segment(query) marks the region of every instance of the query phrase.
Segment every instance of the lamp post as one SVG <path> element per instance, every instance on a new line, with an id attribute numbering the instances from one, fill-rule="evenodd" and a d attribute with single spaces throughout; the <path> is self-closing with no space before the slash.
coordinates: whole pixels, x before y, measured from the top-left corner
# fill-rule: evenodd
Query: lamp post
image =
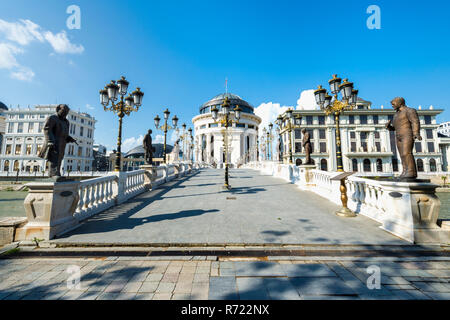
<path id="1" fill-rule="evenodd" d="M 129 83 L 123 76 L 117 82 L 112 80 L 109 84 L 106 85 L 104 89 L 100 90 L 100 101 L 103 106 L 105 111 L 112 111 L 118 115 L 119 119 L 119 124 L 117 146 L 117 152 L 115 162 L 114 171 L 121 171 L 121 160 L 122 126 L 122 122 L 125 115 L 129 116 L 132 112 L 136 112 L 142 104 L 143 94 L 139 87 L 125 98 L 124 97 L 127 93 Z M 116 102 L 120 94 L 120 101 L 116 103 Z"/>
<path id="2" fill-rule="evenodd" d="M 327 91 L 319 85 L 318 89 L 314 93 L 317 104 L 325 111 L 326 115 L 334 114 L 335 118 L 336 132 L 336 154 L 337 172 L 344 172 L 341 147 L 340 128 L 340 115 L 346 110 L 351 110 L 356 106 L 358 90 L 353 89 L 353 83 L 345 79 L 343 81 L 335 74 L 328 82 L 330 86 L 330 90 L 333 96 L 328 95 Z M 340 187 L 342 208 L 336 212 L 337 215 L 345 217 L 356 217 L 355 213 L 347 207 L 347 189 L 345 184 L 345 180 L 349 173 L 344 173 L 332 179 L 340 180 Z M 340 93 L 342 97 L 340 101 L 338 98 L 338 94 Z"/>
<path id="3" fill-rule="evenodd" d="M 164 123 L 165 124 L 160 127 L 159 125 L 161 120 L 158 115 L 154 118 L 154 121 L 156 129 L 164 132 L 164 136 L 163 155 L 163 163 L 166 163 L 166 147 L 167 133 L 169 130 L 173 130 L 177 128 L 178 119 L 176 115 L 172 118 L 172 123 L 173 127 L 169 126 L 167 122 L 169 118 L 170 112 L 166 107 L 166 110 L 163 112 L 164 116 Z"/>
<path id="4" fill-rule="evenodd" d="M 228 170 L 228 140 L 228 127 L 234 123 L 238 123 L 240 119 L 241 113 L 241 109 L 237 106 L 233 109 L 234 115 L 230 112 L 230 104 L 227 96 L 222 105 L 222 112 L 219 113 L 219 110 L 215 106 L 211 109 L 212 117 L 215 122 L 220 124 L 225 127 L 225 130 L 223 139 L 224 143 L 225 161 L 225 179 L 224 188 L 229 190 L 232 187 L 229 185 Z"/>
<path id="5" fill-rule="evenodd" d="M 343 80 L 335 75 L 333 75 L 333 78 L 329 80 L 330 90 L 333 96 L 328 95 L 327 90 L 319 86 L 317 90 L 314 93 L 316 102 L 327 115 L 334 114 L 335 118 L 336 132 L 336 152 L 337 172 L 344 172 L 341 147 L 340 128 L 340 115 L 346 110 L 351 110 L 356 106 L 358 91 L 353 89 L 353 83 L 348 81 L 348 79 Z M 338 98 L 338 94 L 340 93 L 342 97 L 340 101 Z"/>
<path id="6" fill-rule="evenodd" d="M 277 123 L 279 126 L 280 130 L 280 134 L 282 134 L 287 131 L 289 140 L 288 142 L 289 152 L 289 164 L 293 164 L 292 140 L 292 133 L 295 128 L 299 128 L 301 120 L 301 116 L 297 115 L 294 118 L 293 111 L 291 108 L 286 111 L 284 116 L 280 115 L 277 119 Z"/>

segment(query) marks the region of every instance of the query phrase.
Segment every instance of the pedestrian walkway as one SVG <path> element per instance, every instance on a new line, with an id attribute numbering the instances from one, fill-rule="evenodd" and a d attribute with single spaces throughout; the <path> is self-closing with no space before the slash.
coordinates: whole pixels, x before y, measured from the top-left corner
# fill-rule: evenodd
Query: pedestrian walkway
<path id="1" fill-rule="evenodd" d="M 99 258 L 55 259 L 41 258 L 19 259 L 0 259 L 0 299 L 11 300 L 73 300 L 77 299 L 98 300 L 127 300 L 131 299 L 154 300 L 196 299 L 207 300 L 238 299 L 242 300 L 253 299 L 289 300 L 312 299 L 438 299 L 450 299 L 450 260 L 446 258 L 429 260 L 424 257 L 410 261 L 394 259 L 390 261 L 375 260 L 367 261 L 363 259 L 324 261 L 291 261 L 287 260 L 271 261 L 215 261 L 218 257 L 186 257 L 176 260 L 160 260 L 150 257 L 110 257 Z M 379 287 L 369 278 L 373 273 L 373 268 L 380 268 Z M 81 278 L 77 282 L 77 273 Z M 368 280 L 373 286 L 367 286 Z"/>
<path id="2" fill-rule="evenodd" d="M 111 244 L 206 244 L 210 245 L 239 244 L 357 244 L 392 245 L 406 244 L 408 243 L 378 228 L 379 224 L 367 217 L 343 218 L 335 215 L 338 206 L 328 200 L 308 191 L 302 191 L 296 186 L 281 179 L 265 175 L 253 170 L 236 169 L 230 171 L 230 183 L 233 188 L 228 192 L 222 189 L 224 174 L 223 170 L 204 169 L 192 175 L 175 180 L 164 185 L 160 188 L 143 194 L 123 204 L 101 213 L 87 220 L 82 226 L 54 241 L 58 243 Z"/>

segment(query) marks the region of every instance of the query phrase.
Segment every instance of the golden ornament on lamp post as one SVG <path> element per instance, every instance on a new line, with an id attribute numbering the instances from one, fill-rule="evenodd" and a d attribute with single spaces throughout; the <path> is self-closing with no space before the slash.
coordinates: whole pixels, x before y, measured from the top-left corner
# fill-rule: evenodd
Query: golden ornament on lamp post
<path id="1" fill-rule="evenodd" d="M 124 97 L 127 93 L 129 83 L 123 76 L 117 82 L 112 80 L 109 84 L 106 85 L 104 89 L 100 90 L 100 101 L 103 106 L 105 111 L 112 111 L 118 115 L 119 119 L 119 123 L 117 147 L 117 152 L 115 162 L 114 171 L 121 171 L 121 161 L 122 127 L 123 118 L 125 115 L 129 116 L 132 112 L 136 112 L 142 104 L 143 94 L 139 87 L 125 98 Z M 120 95 L 120 101 L 116 103 L 119 95 Z"/>

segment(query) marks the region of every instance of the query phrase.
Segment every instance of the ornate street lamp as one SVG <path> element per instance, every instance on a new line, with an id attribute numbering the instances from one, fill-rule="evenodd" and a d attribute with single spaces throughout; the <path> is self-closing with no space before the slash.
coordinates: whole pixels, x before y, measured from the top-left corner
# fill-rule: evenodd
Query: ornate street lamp
<path id="1" fill-rule="evenodd" d="M 300 127 L 301 117 L 300 115 L 293 116 L 293 109 L 289 108 L 284 114 L 285 115 L 280 115 L 277 119 L 277 123 L 279 127 L 280 131 L 279 133 L 280 135 L 287 131 L 289 140 L 288 142 L 289 152 L 289 164 L 293 164 L 292 140 L 292 136 L 293 130 Z"/>
<path id="2" fill-rule="evenodd" d="M 182 146 L 183 154 L 183 160 L 188 160 L 190 159 L 186 159 L 186 154 L 187 150 L 190 146 L 190 141 L 188 140 L 192 139 L 192 128 L 188 128 L 190 129 L 186 130 L 186 124 L 183 124 L 182 127 L 182 132 L 179 136 L 180 140 L 183 141 L 183 148 Z"/>
<path id="3" fill-rule="evenodd" d="M 353 88 L 353 83 L 348 81 L 348 79 L 343 80 L 335 75 L 328 82 L 330 86 L 330 91 L 333 96 L 328 95 L 326 90 L 320 86 L 314 91 L 316 102 L 327 115 L 334 114 L 335 118 L 336 132 L 336 152 L 337 172 L 344 172 L 341 147 L 340 126 L 340 116 L 344 111 L 353 109 L 356 105 L 357 101 L 358 91 Z M 342 208 L 335 213 L 338 215 L 348 217 L 353 217 L 357 215 L 347 207 L 347 189 L 345 184 L 345 180 L 349 173 L 344 173 L 332 179 L 340 180 L 340 185 Z M 339 92 L 341 95 L 341 100 L 338 99 Z"/>
<path id="4" fill-rule="evenodd" d="M 124 115 L 130 116 L 131 112 L 136 112 L 142 104 L 144 93 L 138 88 L 126 97 L 124 97 L 127 93 L 129 82 L 122 76 L 117 82 L 112 80 L 109 84 L 106 85 L 104 89 L 100 90 L 100 101 L 103 106 L 105 111 L 112 111 L 118 115 L 119 119 L 119 128 L 117 146 L 117 151 L 115 161 L 114 171 L 121 171 L 121 156 L 122 122 Z M 116 103 L 116 102 L 120 94 L 120 101 Z"/>
<path id="5" fill-rule="evenodd" d="M 334 113 L 336 129 L 336 152 L 337 172 L 344 172 L 341 147 L 340 126 L 340 115 L 346 110 L 351 110 L 356 106 L 358 91 L 353 89 L 353 83 L 348 81 L 348 79 L 343 80 L 335 75 L 333 75 L 333 78 L 329 80 L 330 90 L 333 96 L 328 95 L 327 91 L 320 85 L 314 93 L 316 102 L 327 115 Z M 338 98 L 338 94 L 340 93 L 342 97 L 340 101 Z"/>
<path id="6" fill-rule="evenodd" d="M 233 115 L 231 112 L 228 97 L 226 97 L 222 105 L 222 111 L 220 114 L 218 109 L 214 106 L 211 110 L 213 120 L 217 123 L 219 123 L 224 127 L 225 127 L 223 139 L 224 143 L 225 161 L 225 179 L 224 188 L 230 190 L 231 186 L 229 185 L 228 170 L 228 127 L 235 123 L 239 123 L 240 118 L 241 114 L 241 110 L 237 105 L 233 110 Z"/>
<path id="7" fill-rule="evenodd" d="M 168 125 L 168 121 L 170 113 L 170 111 L 166 108 L 167 109 L 163 112 L 164 116 L 164 126 L 163 124 L 160 128 L 160 120 L 161 120 L 158 115 L 154 118 L 154 121 L 156 129 L 164 132 L 164 136 L 163 155 L 163 163 L 166 163 L 166 147 L 167 133 L 169 130 L 173 130 L 177 128 L 178 119 L 176 115 L 172 118 L 172 127 Z"/>

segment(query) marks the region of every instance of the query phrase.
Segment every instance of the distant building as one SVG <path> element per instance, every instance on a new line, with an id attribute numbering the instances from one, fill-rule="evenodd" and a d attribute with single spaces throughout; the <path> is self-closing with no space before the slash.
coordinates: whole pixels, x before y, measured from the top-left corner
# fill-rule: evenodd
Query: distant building
<path id="1" fill-rule="evenodd" d="M 142 145 L 140 145 L 130 150 L 126 153 L 122 155 L 121 167 L 123 171 L 129 171 L 136 170 L 140 169 L 140 166 L 145 164 L 145 151 Z M 153 165 L 157 166 L 163 163 L 163 144 L 153 144 L 155 151 L 153 154 Z M 113 172 L 116 156 L 115 151 L 109 154 L 109 170 Z M 173 146 L 169 145 L 166 145 L 166 153 L 169 154 L 173 150 Z"/>
<path id="2" fill-rule="evenodd" d="M 392 108 L 371 109 L 371 102 L 362 99 L 358 99 L 357 107 L 353 110 L 344 112 L 340 117 L 341 150 L 342 150 L 344 170 L 349 171 L 373 173 L 389 173 L 402 171 L 401 162 L 397 149 L 395 139 L 395 132 L 388 131 L 385 126 L 388 120 L 392 120 L 395 112 Z M 305 155 L 302 145 L 302 137 L 301 128 L 309 130 L 313 150 L 311 156 L 317 168 L 326 171 L 337 171 L 336 158 L 335 121 L 334 115 L 326 116 L 322 110 L 294 110 L 293 115 L 301 117 L 299 128 L 292 131 L 291 144 L 294 164 L 301 165 L 305 160 Z M 438 140 L 436 116 L 444 110 L 430 108 L 417 110 L 420 120 L 422 141 L 415 141 L 414 151 L 418 172 L 434 172 L 442 170 L 444 163 Z M 282 140 L 283 160 L 286 164 L 289 160 L 289 133 L 284 128 L 281 132 Z"/>
<path id="3" fill-rule="evenodd" d="M 437 130 L 438 133 L 444 136 L 449 137 L 450 137 L 450 120 L 449 122 L 445 122 L 440 124 Z"/>
<path id="4" fill-rule="evenodd" d="M 107 149 L 105 146 L 98 144 L 94 144 L 93 147 L 93 155 L 94 159 L 92 167 L 93 167 L 92 171 L 108 171 L 109 167 L 109 159 L 107 155 L 106 156 Z"/>
<path id="5" fill-rule="evenodd" d="M 56 110 L 56 105 L 45 105 L 32 108 L 23 108 L 11 109 L 4 112 L 6 129 L 0 151 L 0 172 L 26 171 L 27 172 L 39 172 L 46 171 L 48 166 L 46 160 L 42 159 L 37 156 L 38 151 L 42 148 L 44 141 L 43 127 L 45 121 L 48 116 L 55 114 Z M 65 157 L 62 164 L 62 171 L 92 171 L 94 133 L 96 120 L 87 113 L 75 112 L 72 108 L 67 117 L 70 124 L 69 131 L 69 135 L 76 139 L 79 144 L 71 143 L 67 144 L 65 152 Z"/>

